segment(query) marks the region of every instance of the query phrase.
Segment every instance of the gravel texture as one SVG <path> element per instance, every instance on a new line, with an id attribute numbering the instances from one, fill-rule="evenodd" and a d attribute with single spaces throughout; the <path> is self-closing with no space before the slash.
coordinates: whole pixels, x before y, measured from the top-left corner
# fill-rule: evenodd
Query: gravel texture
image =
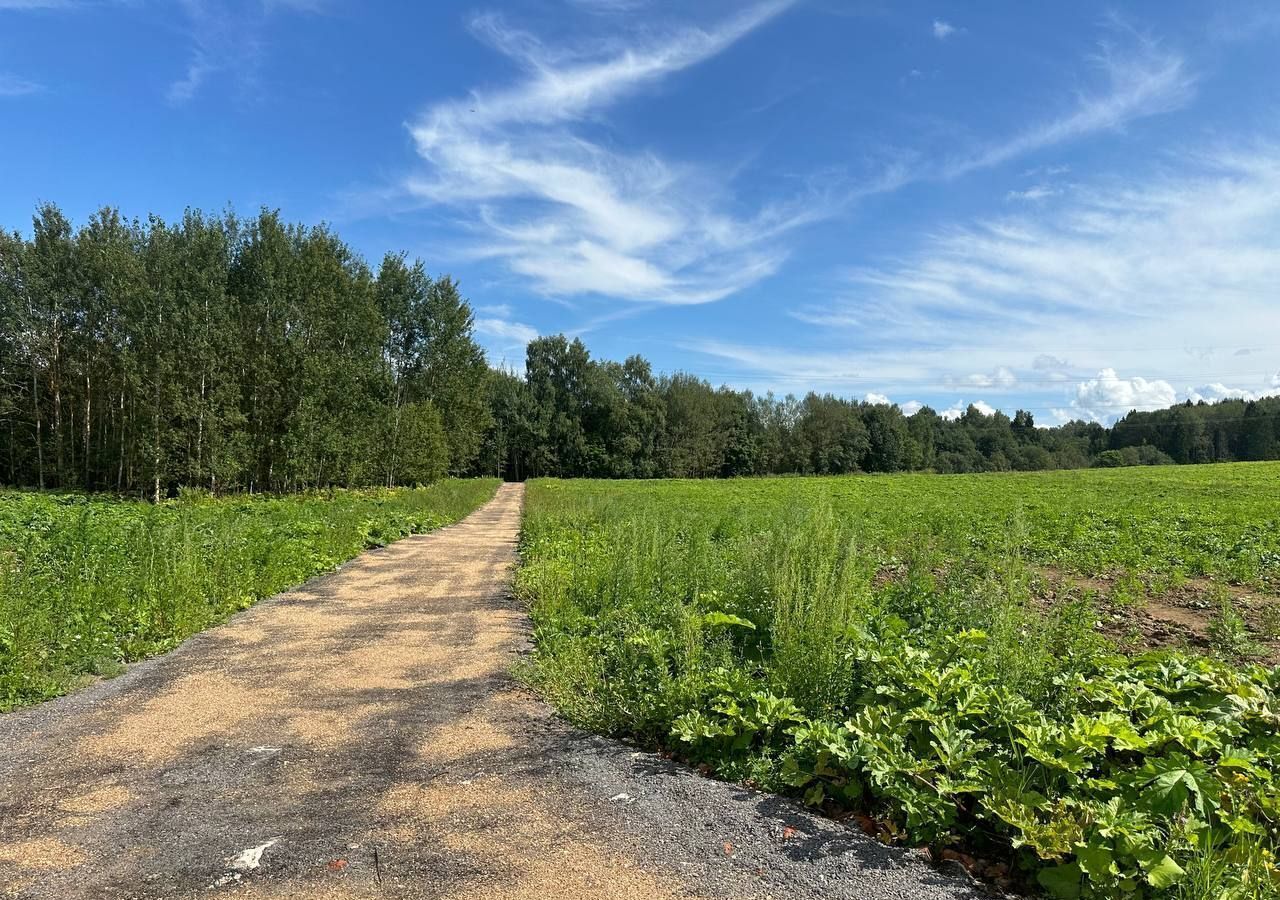
<path id="1" fill-rule="evenodd" d="M 933 869 L 915 852 L 891 849 L 783 799 L 711 780 L 635 748 L 575 731 L 511 680 L 510 665 L 527 647 L 527 621 L 508 596 L 523 494 L 520 485 L 504 485 L 492 502 L 459 524 L 366 554 L 333 573 L 266 601 L 167 654 L 72 696 L 0 718 L 0 896 L 30 898 L 491 898 L 948 898 L 977 896 L 962 877 Z"/>

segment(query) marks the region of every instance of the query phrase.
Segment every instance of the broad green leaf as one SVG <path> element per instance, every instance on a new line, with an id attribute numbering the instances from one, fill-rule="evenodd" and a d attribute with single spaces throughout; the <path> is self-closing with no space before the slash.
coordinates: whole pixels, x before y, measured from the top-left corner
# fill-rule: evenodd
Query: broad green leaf
<path id="1" fill-rule="evenodd" d="M 703 617 L 703 623 L 709 625 L 722 625 L 746 628 L 749 630 L 755 630 L 755 625 L 750 621 L 741 617 L 719 611 L 715 611 L 707 613 Z"/>
<path id="2" fill-rule="evenodd" d="M 1155 888 L 1162 889 L 1170 887 L 1178 882 L 1186 873 L 1171 856 L 1161 851 L 1152 850 L 1138 856 L 1138 860 L 1145 873 L 1146 880 Z"/>
<path id="3" fill-rule="evenodd" d="M 1105 875 L 1116 874 L 1117 870 L 1114 864 L 1114 853 L 1111 847 L 1096 845 L 1088 845 L 1078 848 L 1076 852 L 1077 860 L 1082 870 L 1092 877 L 1100 877 Z"/>
<path id="4" fill-rule="evenodd" d="M 1054 897 L 1064 900 L 1075 900 L 1080 897 L 1082 872 L 1081 867 L 1075 862 L 1043 869 L 1038 872 L 1037 877 L 1038 882 Z"/>

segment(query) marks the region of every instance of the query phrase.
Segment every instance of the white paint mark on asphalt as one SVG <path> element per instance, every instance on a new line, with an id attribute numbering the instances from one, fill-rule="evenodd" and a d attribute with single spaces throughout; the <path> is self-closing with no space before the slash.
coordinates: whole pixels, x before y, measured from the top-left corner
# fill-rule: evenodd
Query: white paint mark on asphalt
<path id="1" fill-rule="evenodd" d="M 269 848 L 277 843 L 279 839 L 272 839 L 260 845 L 245 849 L 229 860 L 229 865 L 234 869 L 241 871 L 248 871 L 256 869 L 260 866 L 262 855 Z"/>
<path id="2" fill-rule="evenodd" d="M 627 793 L 619 793 L 609 798 L 609 802 L 616 802 L 631 803 L 636 799 Z"/>

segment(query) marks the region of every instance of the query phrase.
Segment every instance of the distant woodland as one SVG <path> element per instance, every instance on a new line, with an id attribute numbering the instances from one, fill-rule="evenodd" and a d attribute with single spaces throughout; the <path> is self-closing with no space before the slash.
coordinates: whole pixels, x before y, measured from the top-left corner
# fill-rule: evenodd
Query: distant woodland
<path id="1" fill-rule="evenodd" d="M 189 212 L 178 222 L 128 220 L 107 208 L 76 229 L 54 205 L 39 208 L 28 236 L 0 232 L 0 481 L 15 486 L 112 492 L 162 498 L 184 487 L 215 491 L 289 491 L 334 486 L 391 486 L 429 482 L 448 474 L 640 478 L 923 471 L 940 473 L 1280 459 L 1280 398 L 1180 405 L 1154 412 L 1131 412 L 1109 428 L 1085 421 L 1041 428 L 1029 413 L 985 415 L 974 407 L 950 421 L 927 407 L 908 417 L 898 408 L 815 393 L 781 398 L 715 386 L 691 374 L 656 375 L 645 359 L 595 360 L 581 341 L 553 335 L 529 343 L 523 375 L 491 369 L 473 335 L 473 313 L 455 281 L 399 254 L 387 254 L 375 270 L 329 229 L 284 223 L 273 211 L 248 219 Z"/>

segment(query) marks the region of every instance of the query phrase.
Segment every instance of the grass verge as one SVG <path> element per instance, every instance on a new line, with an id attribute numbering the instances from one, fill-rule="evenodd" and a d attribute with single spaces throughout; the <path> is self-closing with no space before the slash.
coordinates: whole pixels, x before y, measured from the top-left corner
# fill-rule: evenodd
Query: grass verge
<path id="1" fill-rule="evenodd" d="M 97 497 L 27 492 L 0 494 L 0 711 L 58 696 L 94 678 L 119 673 L 124 664 L 167 651 L 194 634 L 267 597 L 333 568 L 364 550 L 457 521 L 490 498 L 497 487 L 496 479 L 446 480 L 424 488 L 387 491 L 338 491 L 293 496 L 212 498 L 197 492 L 159 505 Z"/>

